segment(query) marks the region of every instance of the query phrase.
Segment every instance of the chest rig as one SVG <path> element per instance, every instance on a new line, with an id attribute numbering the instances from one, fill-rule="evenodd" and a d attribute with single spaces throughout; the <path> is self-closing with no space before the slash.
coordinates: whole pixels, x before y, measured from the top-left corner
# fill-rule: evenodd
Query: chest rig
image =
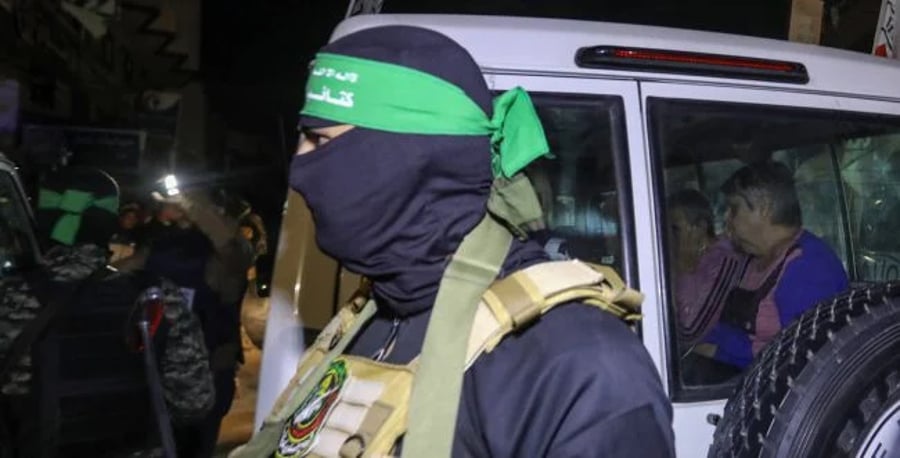
<path id="1" fill-rule="evenodd" d="M 317 338 L 299 362 L 295 375 L 250 443 L 234 452 L 232 457 L 394 457 L 399 439 L 403 441 L 403 456 L 450 456 L 463 374 L 482 354 L 491 352 L 509 333 L 523 330 L 557 305 L 575 301 L 597 307 L 629 323 L 637 322 L 642 294 L 628 288 L 613 269 L 575 260 L 540 263 L 495 280 L 515 230 L 497 221 L 496 214 L 503 207 L 524 208 L 495 200 L 504 193 L 494 190 L 488 207 L 493 211 L 465 238 L 443 276 L 420 355 L 405 365 L 387 364 L 363 357 L 344 355 L 344 350 L 377 309 L 365 282 Z M 506 211 L 504 221 L 528 219 L 528 214 L 511 215 Z"/>

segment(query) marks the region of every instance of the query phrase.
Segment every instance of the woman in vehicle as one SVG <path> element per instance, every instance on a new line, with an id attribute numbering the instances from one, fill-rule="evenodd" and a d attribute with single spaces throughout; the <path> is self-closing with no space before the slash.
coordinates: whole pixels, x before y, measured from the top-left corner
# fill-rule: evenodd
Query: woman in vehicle
<path id="1" fill-rule="evenodd" d="M 740 283 L 750 259 L 747 255 L 737 251 L 728 237 L 717 237 L 714 231 L 713 212 L 710 203 L 702 193 L 693 189 L 684 189 L 670 196 L 668 206 L 672 247 L 672 257 L 675 270 L 675 297 L 679 346 L 685 352 L 703 338 L 718 321 L 728 293 Z"/>
<path id="2" fill-rule="evenodd" d="M 736 172 L 721 186 L 728 203 L 726 218 L 728 235 L 735 245 L 752 258 L 738 288 L 731 291 L 726 299 L 719 322 L 694 350 L 739 370 L 749 366 L 755 356 L 784 328 L 817 303 L 845 291 L 849 285 L 848 278 L 840 259 L 824 241 L 802 227 L 802 216 L 792 173 L 785 165 L 770 160 L 746 166 Z"/>

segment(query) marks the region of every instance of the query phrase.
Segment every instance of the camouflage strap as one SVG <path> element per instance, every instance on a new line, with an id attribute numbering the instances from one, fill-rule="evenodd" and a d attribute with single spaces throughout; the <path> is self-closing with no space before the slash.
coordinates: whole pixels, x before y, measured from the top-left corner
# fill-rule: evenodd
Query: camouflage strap
<path id="1" fill-rule="evenodd" d="M 54 282 L 48 278 L 34 278 L 29 281 L 30 294 L 34 295 L 42 307 L 40 312 L 20 333 L 10 347 L 9 351 L 0 364 L 0 385 L 4 383 L 9 372 L 26 354 L 63 307 L 70 303 L 72 299 L 76 297 L 81 288 L 87 281 L 82 281 L 77 284 Z M 96 271 L 89 279 L 98 274 Z"/>
<path id="2" fill-rule="evenodd" d="M 509 250 L 512 234 L 488 213 L 477 227 L 467 235 L 453 257 L 442 278 L 429 323 L 419 361 L 420 365 L 413 384 L 409 407 L 408 430 L 403 446 L 403 457 L 447 457 L 451 455 L 464 372 L 468 335 L 460 330 L 471 329 L 482 294 L 495 279 Z"/>
<path id="3" fill-rule="evenodd" d="M 500 219 L 515 236 L 521 239 L 527 238 L 529 232 L 540 227 L 542 219 L 542 209 L 536 193 L 528 177 L 522 172 L 508 179 L 499 178 L 494 180 L 488 202 L 488 210 Z"/>
<path id="4" fill-rule="evenodd" d="M 543 263 L 531 266 L 494 283 L 485 293 L 479 306 L 469 340 L 467 355 L 467 368 L 476 361 L 481 354 L 491 352 L 506 335 L 529 324 L 558 305 L 575 301 L 595 306 L 618 317 L 627 323 L 633 323 L 640 319 L 639 308 L 643 298 L 640 293 L 627 287 L 611 267 L 592 265 L 576 260 L 568 260 Z"/>

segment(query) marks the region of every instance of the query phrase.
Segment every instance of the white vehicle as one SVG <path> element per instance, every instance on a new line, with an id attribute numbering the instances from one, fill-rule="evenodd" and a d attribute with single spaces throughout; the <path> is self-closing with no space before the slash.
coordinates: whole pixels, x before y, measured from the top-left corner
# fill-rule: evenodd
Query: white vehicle
<path id="1" fill-rule="evenodd" d="M 872 286 L 900 278 L 900 103 L 900 63 L 860 54 L 780 41 L 653 27 L 561 20 L 497 17 L 370 15 L 351 18 L 339 25 L 331 39 L 378 25 L 411 25 L 434 29 L 456 40 L 474 56 L 491 88 L 499 92 L 521 85 L 532 95 L 556 158 L 537 162 L 529 172 L 543 175 L 552 195 L 547 223 L 567 241 L 572 256 L 614 266 L 631 285 L 646 294 L 639 334 L 657 366 L 673 405 L 677 452 L 679 457 L 722 456 L 898 456 L 900 449 L 900 306 L 896 285 Z M 824 239 L 841 258 L 858 293 L 820 306 L 821 315 L 811 316 L 778 341 L 786 350 L 755 366 L 754 379 L 735 394 L 736 384 L 684 384 L 675 339 L 671 273 L 667 242 L 666 196 L 685 187 L 699 188 L 716 203 L 718 224 L 724 210 L 717 199 L 719 185 L 743 164 L 763 157 L 783 162 L 793 170 L 807 229 Z M 304 348 L 303 333 L 321 327 L 354 282 L 313 248 L 312 227 L 301 199 L 292 192 L 287 202 L 272 287 L 256 415 L 258 426 L 290 378 Z M 722 415 L 730 395 L 733 406 Z"/>

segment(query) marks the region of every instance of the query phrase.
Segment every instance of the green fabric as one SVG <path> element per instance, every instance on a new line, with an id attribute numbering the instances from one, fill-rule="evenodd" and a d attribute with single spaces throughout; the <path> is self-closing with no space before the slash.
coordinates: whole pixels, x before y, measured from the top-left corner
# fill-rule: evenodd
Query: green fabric
<path id="1" fill-rule="evenodd" d="M 492 147 L 492 166 L 495 177 L 511 177 L 535 159 L 548 154 L 549 148 L 543 129 L 530 97 L 522 88 L 517 87 L 498 96 L 493 103 L 493 117 L 489 118 L 479 106 L 459 87 L 433 75 L 403 66 L 359 58 L 321 52 L 317 56 L 307 84 L 306 101 L 300 114 L 372 129 L 399 133 L 433 135 L 490 135 Z"/>
<path id="2" fill-rule="evenodd" d="M 429 322 L 411 395 L 407 432 L 403 444 L 403 457 L 450 457 L 451 453 L 462 386 L 469 332 L 472 327 L 476 310 L 483 294 L 495 279 L 509 250 L 512 238 L 510 232 L 488 214 L 475 229 L 466 236 L 444 273 Z"/>
<path id="3" fill-rule="evenodd" d="M 83 214 L 88 208 L 95 207 L 105 210 L 113 214 L 117 214 L 119 202 L 117 196 L 109 196 L 96 199 L 92 193 L 78 190 L 67 190 L 62 193 L 42 188 L 39 192 L 38 201 L 38 208 L 42 210 L 60 210 L 64 212 L 55 223 L 50 236 L 55 241 L 68 245 L 73 244 L 81 226 Z"/>
<path id="4" fill-rule="evenodd" d="M 504 179 L 497 179 L 493 184 L 488 203 L 488 210 L 508 225 L 510 230 L 519 238 L 524 239 L 528 238 L 528 232 L 534 229 L 543 217 L 541 206 L 536 193 L 529 179 L 524 174 L 520 173 L 508 180 Z"/>
<path id="5" fill-rule="evenodd" d="M 276 452 L 284 426 L 284 422 L 288 420 L 291 413 L 296 410 L 310 392 L 314 389 L 314 385 L 318 383 L 334 359 L 342 354 L 346 348 L 363 326 L 375 314 L 376 308 L 374 300 L 369 300 L 358 314 L 348 330 L 341 337 L 338 342 L 324 357 L 322 361 L 305 378 L 299 386 L 294 389 L 290 398 L 281 411 L 276 413 L 277 422 L 266 419 L 263 424 L 261 430 L 254 434 L 248 443 L 230 455 L 234 458 L 249 458 L 270 457 Z M 289 385 L 286 389 L 292 389 Z"/>

